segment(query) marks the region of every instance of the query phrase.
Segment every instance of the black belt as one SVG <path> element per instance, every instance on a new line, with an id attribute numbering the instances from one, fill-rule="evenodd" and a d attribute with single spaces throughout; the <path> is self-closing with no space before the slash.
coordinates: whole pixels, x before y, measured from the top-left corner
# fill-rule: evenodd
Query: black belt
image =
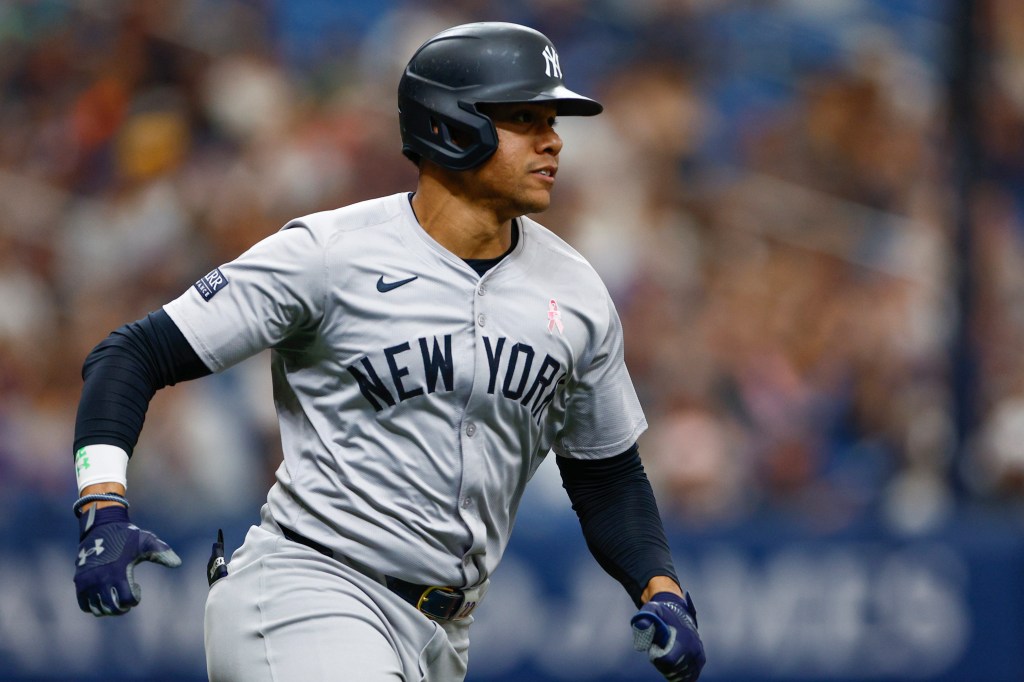
<path id="1" fill-rule="evenodd" d="M 467 616 L 475 605 L 474 601 L 467 604 L 463 590 L 454 587 L 421 585 L 390 576 L 384 576 L 385 584 L 390 590 L 415 607 L 419 611 L 432 618 L 439 620 L 451 620 Z M 283 534 L 287 539 L 306 546 L 326 556 L 341 560 L 331 549 L 284 526 L 280 526 Z"/>

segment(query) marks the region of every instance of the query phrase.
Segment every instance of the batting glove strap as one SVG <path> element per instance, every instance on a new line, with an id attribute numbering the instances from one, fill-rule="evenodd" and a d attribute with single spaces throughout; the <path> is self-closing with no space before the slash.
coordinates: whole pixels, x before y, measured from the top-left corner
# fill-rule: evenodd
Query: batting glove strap
<path id="1" fill-rule="evenodd" d="M 653 664 L 670 682 L 692 682 L 698 679 L 706 660 L 701 640 L 697 632 L 696 612 L 689 594 L 683 598 L 671 593 L 665 592 L 654 595 L 631 619 L 634 639 L 634 648 L 639 651 L 645 651 Z"/>
<path id="2" fill-rule="evenodd" d="M 80 608 L 97 616 L 123 614 L 140 602 L 141 588 L 134 580 L 134 567 L 142 561 L 152 561 L 170 567 L 177 567 L 182 561 L 171 548 L 152 533 L 140 529 L 129 521 L 125 507 L 109 507 L 98 510 L 94 507 L 79 517 L 80 539 L 76 561 L 74 581 Z"/>

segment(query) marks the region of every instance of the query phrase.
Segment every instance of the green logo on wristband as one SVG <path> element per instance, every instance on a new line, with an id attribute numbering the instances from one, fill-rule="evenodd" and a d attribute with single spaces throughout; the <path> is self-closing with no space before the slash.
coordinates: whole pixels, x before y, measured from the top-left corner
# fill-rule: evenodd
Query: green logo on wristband
<path id="1" fill-rule="evenodd" d="M 90 468 L 90 464 L 88 456 L 84 447 L 76 451 L 75 458 L 76 474 L 80 474 L 84 470 Z"/>

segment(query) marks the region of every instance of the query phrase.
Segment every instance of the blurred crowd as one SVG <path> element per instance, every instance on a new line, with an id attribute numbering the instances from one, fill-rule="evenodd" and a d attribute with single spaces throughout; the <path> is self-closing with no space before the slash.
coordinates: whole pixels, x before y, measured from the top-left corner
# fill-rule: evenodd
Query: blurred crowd
<path id="1" fill-rule="evenodd" d="M 953 3 L 924 0 L 649 0 L 396 2 L 231 0 L 7 0 L 0 10 L 0 498 L 13 501 L 28 496 L 70 505 L 75 493 L 71 446 L 82 359 L 109 331 L 156 308 L 293 217 L 414 187 L 415 168 L 401 156 L 394 94 L 402 66 L 421 41 L 449 25 L 481 19 L 526 22 L 554 39 L 569 85 L 604 102 L 602 117 L 559 122 L 565 146 L 552 209 L 538 219 L 575 245 L 604 275 L 626 329 L 627 361 L 651 424 L 640 449 L 667 516 L 694 529 L 743 521 L 758 513 L 782 513 L 829 532 L 874 517 L 911 533 L 933 527 L 962 503 L 1013 506 L 1024 491 L 1024 297 L 1024 13 L 1016 0 L 978 0 L 973 93 L 950 93 L 950 73 L 965 58 L 955 50 Z M 222 374 L 158 393 L 130 470 L 131 495 L 178 514 L 254 513 L 280 457 L 265 355 Z M 950 127 L 951 102 L 971 95 L 978 111 L 974 134 Z M 957 184 L 963 139 L 977 143 L 976 182 Z M 963 258 L 960 215 L 969 222 L 970 258 Z M 957 339 L 966 339 L 970 352 L 956 356 Z"/>

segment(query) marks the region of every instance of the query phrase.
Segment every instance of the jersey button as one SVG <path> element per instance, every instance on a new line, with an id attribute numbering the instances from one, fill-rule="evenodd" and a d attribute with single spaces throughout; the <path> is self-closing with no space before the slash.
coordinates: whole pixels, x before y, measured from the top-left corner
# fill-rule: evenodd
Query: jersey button
<path id="1" fill-rule="evenodd" d="M 480 285 L 477 290 L 478 295 L 483 296 L 487 293 L 487 289 L 485 285 Z"/>
<path id="2" fill-rule="evenodd" d="M 477 322 L 479 326 L 484 327 L 486 323 L 486 314 L 482 313 L 478 315 Z"/>
<path id="3" fill-rule="evenodd" d="M 470 498 L 467 497 L 462 499 L 461 504 L 462 509 L 467 509 L 471 506 L 471 502 Z M 467 556 L 467 560 L 468 562 L 468 558 Z"/>
<path id="4" fill-rule="evenodd" d="M 476 427 L 474 423 L 469 423 L 466 427 L 465 432 L 468 437 L 473 437 L 476 432 Z"/>

